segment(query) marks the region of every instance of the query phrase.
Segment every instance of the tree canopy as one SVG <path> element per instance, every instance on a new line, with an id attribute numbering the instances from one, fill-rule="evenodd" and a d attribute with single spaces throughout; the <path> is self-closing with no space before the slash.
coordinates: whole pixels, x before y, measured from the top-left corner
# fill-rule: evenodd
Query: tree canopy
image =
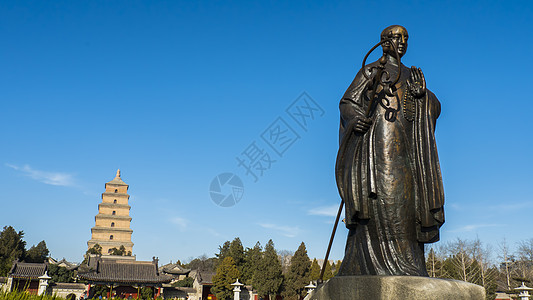
<path id="1" fill-rule="evenodd" d="M 12 226 L 5 226 L 0 234 L 0 276 L 6 276 L 10 269 L 14 261 L 18 259 L 23 259 L 25 256 L 25 249 L 26 243 L 23 239 L 24 235 L 23 231 L 16 232 Z"/>
<path id="2" fill-rule="evenodd" d="M 244 264 L 242 269 L 241 276 L 242 283 L 251 285 L 255 288 L 255 285 L 253 281 L 253 277 L 254 273 L 258 270 L 262 256 L 262 246 L 258 241 L 253 248 L 247 248 L 245 252 L 244 259 Z"/>
<path id="3" fill-rule="evenodd" d="M 216 274 L 213 278 L 213 285 L 211 291 L 215 294 L 216 298 L 221 300 L 230 299 L 233 297 L 232 287 L 231 284 L 235 282 L 239 277 L 240 273 L 236 265 L 234 259 L 230 256 L 226 256 L 223 260 L 218 266 L 216 270 Z"/>
<path id="4" fill-rule="evenodd" d="M 330 279 L 334 276 L 333 274 L 332 267 L 329 261 L 330 260 L 326 261 L 326 264 L 323 277 L 323 280 L 326 281 Z"/>
<path id="5" fill-rule="evenodd" d="M 315 281 L 319 279 L 321 269 L 316 258 L 315 258 L 312 263 L 310 269 L 310 276 L 309 274 L 310 280 L 311 280 Z"/>
<path id="6" fill-rule="evenodd" d="M 284 287 L 284 291 L 283 296 L 289 299 L 300 299 L 300 297 L 305 297 L 306 292 L 304 287 L 309 283 L 309 275 L 311 264 L 311 262 L 308 256 L 305 244 L 302 242 L 297 250 L 291 259 L 289 268 L 287 273 L 285 276 Z"/>
<path id="7" fill-rule="evenodd" d="M 50 264 L 48 267 L 48 274 L 51 278 L 51 283 L 62 282 L 69 283 L 74 282 L 74 271 L 71 271 L 64 267 L 60 266 L 56 264 Z"/>
<path id="8" fill-rule="evenodd" d="M 25 260 L 26 262 L 35 263 L 43 263 L 49 255 L 49 251 L 47 248 L 45 241 L 44 240 L 33 246 L 26 252 Z"/>
<path id="9" fill-rule="evenodd" d="M 188 263 L 183 265 L 184 268 L 193 269 L 195 269 L 201 272 L 215 272 L 216 268 L 215 266 L 218 259 L 214 257 L 209 258 L 204 254 L 192 260 Z"/>
<path id="10" fill-rule="evenodd" d="M 131 256 L 131 251 L 126 251 L 125 247 L 122 244 L 118 249 L 115 247 L 110 249 L 110 250 L 109 254 L 113 255 L 122 256 Z"/>
<path id="11" fill-rule="evenodd" d="M 262 258 L 260 262 L 260 268 L 254 272 L 253 281 L 258 292 L 261 295 L 275 296 L 279 293 L 283 282 L 282 267 L 277 255 L 274 245 L 273 241 L 269 240 L 265 247 L 264 253 Z"/>

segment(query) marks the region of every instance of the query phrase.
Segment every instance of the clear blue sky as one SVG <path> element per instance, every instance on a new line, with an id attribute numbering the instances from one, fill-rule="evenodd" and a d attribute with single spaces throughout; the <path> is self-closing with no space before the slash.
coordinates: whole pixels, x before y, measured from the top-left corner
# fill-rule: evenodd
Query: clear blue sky
<path id="1" fill-rule="evenodd" d="M 338 140 L 338 101 L 359 69 L 364 54 L 378 41 L 381 30 L 391 24 L 402 24 L 410 33 L 409 47 L 403 63 L 423 68 L 429 87 L 443 103 L 436 134 L 445 187 L 447 220 L 441 232 L 442 241 L 476 237 L 495 246 L 505 237 L 512 246 L 519 240 L 533 237 L 532 154 L 533 128 L 531 100 L 533 1 L 381 1 L 288 1 L 1 1 L 0 6 L 0 202 L 0 226 L 11 225 L 24 232 L 30 245 L 45 239 L 53 257 L 81 261 L 105 183 L 112 180 L 118 167 L 129 186 L 134 252 L 141 261 L 158 255 L 163 263 L 216 252 L 219 245 L 238 236 L 247 247 L 273 239 L 277 248 L 295 251 L 302 240 L 306 243 L 310 257 L 323 257 L 339 200 L 334 178 L 334 166 Z M 233 172 L 244 181 L 244 196 L 236 206 L 225 208 L 214 205 L 209 194 L 210 181 L 222 172 Z M 275 161 L 256 183 L 235 160 L 253 142 L 272 154 Z M 301 137 L 280 157 L 261 140 L 262 133 L 280 117 Z M 308 123 L 306 132 L 287 116 L 285 109 L 305 90 L 325 112 Z M 331 258 L 341 260 L 347 231 L 340 226 Z"/>

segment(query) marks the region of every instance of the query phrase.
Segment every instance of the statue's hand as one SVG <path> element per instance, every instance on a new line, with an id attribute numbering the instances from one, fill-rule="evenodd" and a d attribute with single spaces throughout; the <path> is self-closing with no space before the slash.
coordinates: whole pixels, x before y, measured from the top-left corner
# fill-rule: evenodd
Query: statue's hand
<path id="1" fill-rule="evenodd" d="M 419 98 L 420 98 L 424 96 L 426 92 L 426 82 L 423 73 L 420 68 L 417 68 L 413 66 L 411 68 L 410 77 L 407 81 L 407 85 L 409 90 L 413 95 L 414 97 Z"/>
<path id="2" fill-rule="evenodd" d="M 372 119 L 368 118 L 361 118 L 357 120 L 354 126 L 354 130 L 356 133 L 360 133 L 362 134 L 366 133 L 369 129 L 372 123 Z"/>

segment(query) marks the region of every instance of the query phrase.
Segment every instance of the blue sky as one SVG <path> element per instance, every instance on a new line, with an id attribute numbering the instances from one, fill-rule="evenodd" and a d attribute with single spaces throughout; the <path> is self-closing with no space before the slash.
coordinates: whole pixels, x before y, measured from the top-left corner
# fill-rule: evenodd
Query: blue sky
<path id="1" fill-rule="evenodd" d="M 403 62 L 408 66 L 415 65 L 423 70 L 429 86 L 443 104 L 436 132 L 446 196 L 446 222 L 441 231 L 441 241 L 477 237 L 495 247 L 505 238 L 509 244 L 531 237 L 533 200 L 531 196 L 533 129 L 530 92 L 533 42 L 531 38 L 533 7 L 532 1 L 407 1 L 399 5 L 394 1 L 289 1 L 53 1 L 1 1 L 0 6 L 0 142 L 0 226 L 11 225 L 24 232 L 30 245 L 45 239 L 53 257 L 81 261 L 105 183 L 113 179 L 117 168 L 121 168 L 123 180 L 129 185 L 134 252 L 141 261 L 158 255 L 162 262 L 214 254 L 221 243 L 239 236 L 247 247 L 273 239 L 277 248 L 295 251 L 302 240 L 306 243 L 310 257 L 323 257 L 339 200 L 334 178 L 334 166 L 338 140 L 338 101 L 359 69 L 364 55 L 379 39 L 380 30 L 392 24 L 402 24 L 410 32 L 409 47 Z M 237 205 L 224 208 L 214 204 L 208 191 L 213 178 L 223 172 L 235 173 L 244 183 L 244 195 Z M 262 133 L 278 120 L 284 120 L 298 138 L 279 156 L 262 140 Z M 275 160 L 256 182 L 236 160 L 252 144 Z M 285 111 L 304 91 L 323 111 L 301 128 Z M 339 226 L 331 257 L 341 260 L 347 231 Z"/>

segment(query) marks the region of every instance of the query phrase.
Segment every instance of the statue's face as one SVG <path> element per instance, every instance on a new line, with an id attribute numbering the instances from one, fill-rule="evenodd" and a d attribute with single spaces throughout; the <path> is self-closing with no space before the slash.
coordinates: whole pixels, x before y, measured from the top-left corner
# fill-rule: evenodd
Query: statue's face
<path id="1" fill-rule="evenodd" d="M 407 48 L 408 34 L 405 28 L 400 26 L 395 26 L 390 29 L 384 36 L 386 38 L 392 38 L 392 42 L 393 42 L 400 57 L 402 57 L 406 52 Z M 396 54 L 394 52 L 394 48 L 388 43 L 383 43 L 383 51 L 393 57 L 396 57 Z"/>

